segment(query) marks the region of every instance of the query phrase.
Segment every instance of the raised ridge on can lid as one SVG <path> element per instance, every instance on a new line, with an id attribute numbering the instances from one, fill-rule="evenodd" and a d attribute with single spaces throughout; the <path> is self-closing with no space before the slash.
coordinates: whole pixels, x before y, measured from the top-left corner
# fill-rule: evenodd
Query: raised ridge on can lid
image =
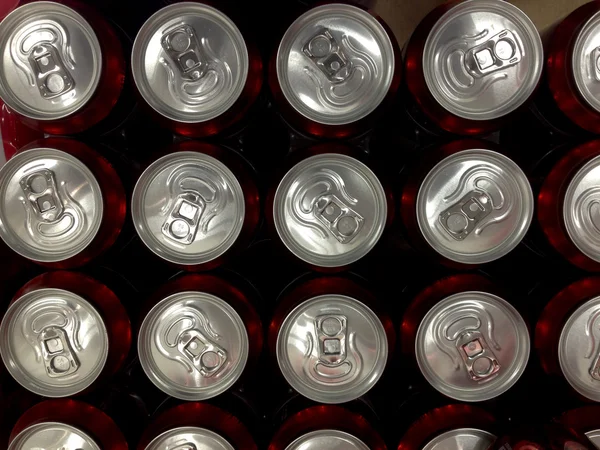
<path id="1" fill-rule="evenodd" d="M 138 234 L 148 248 L 162 258 L 176 264 L 191 265 L 202 264 L 213 260 L 222 255 L 234 244 L 242 229 L 245 216 L 245 202 L 241 185 L 229 168 L 215 158 L 199 152 L 177 152 L 162 157 L 149 166 L 140 177 L 133 191 L 132 204 L 132 218 Z"/>
<path id="2" fill-rule="evenodd" d="M 600 13 L 596 13 L 582 26 L 576 38 L 571 56 L 571 65 L 574 79 L 577 89 L 587 104 L 596 111 L 600 113 Z"/>
<path id="3" fill-rule="evenodd" d="M 585 433 L 586 436 L 594 446 L 598 449 L 600 449 L 600 429 L 596 429 L 596 430 L 589 431 Z"/>
<path id="4" fill-rule="evenodd" d="M 84 106 L 95 93 L 100 79 L 102 66 L 102 54 L 100 44 L 92 27 L 82 16 L 72 9 L 59 3 L 43 1 L 26 4 L 12 11 L 0 24 L 0 98 L 11 108 L 20 114 L 38 120 L 57 120 L 73 114 Z"/>
<path id="5" fill-rule="evenodd" d="M 52 262 L 63 261 L 80 253 L 92 242 L 100 227 L 103 215 L 103 201 L 101 189 L 94 175 L 81 161 L 69 154 L 52 148 L 35 148 L 16 154 L 0 170 L 0 236 L 11 249 L 29 259 L 42 262 Z"/>
<path id="6" fill-rule="evenodd" d="M 191 449 L 214 450 L 234 450 L 234 447 L 224 438 L 220 435 L 207 429 L 198 427 L 179 427 L 167 431 L 161 434 L 154 439 L 146 446 L 145 450 L 184 450 Z"/>
<path id="7" fill-rule="evenodd" d="M 29 292 L 11 304 L 0 325 L 0 352 L 4 363 L 9 372 L 17 382 L 30 391 L 46 397 L 66 397 L 81 392 L 92 384 L 102 372 L 108 355 L 108 335 L 103 319 L 92 305 L 81 297 L 69 291 L 51 288 L 45 288 Z"/>
<path id="8" fill-rule="evenodd" d="M 423 72 L 428 89 L 439 104 L 452 114 L 469 120 L 489 120 L 501 117 L 515 110 L 529 98 L 538 84 L 543 68 L 543 49 L 541 39 L 535 25 L 520 9 L 503 0 L 469 0 L 456 4 L 437 21 L 430 32 L 423 51 Z"/>
<path id="9" fill-rule="evenodd" d="M 571 240 L 580 251 L 594 261 L 600 262 L 600 190 L 598 186 L 600 182 L 600 155 L 587 162 L 572 178 L 566 190 L 563 205 L 563 218 L 567 232 Z"/>
<path id="10" fill-rule="evenodd" d="M 298 305 L 285 319 L 281 325 L 277 339 L 276 354 L 279 367 L 287 382 L 298 392 L 309 399 L 323 403 L 343 403 L 357 398 L 369 391 L 381 377 L 386 365 L 388 354 L 388 345 L 386 333 L 381 322 L 375 313 L 360 301 L 344 295 L 328 294 L 314 297 Z"/>
<path id="11" fill-rule="evenodd" d="M 329 429 L 310 432 L 299 437 L 287 446 L 285 450 L 369 450 L 369 447 L 358 438 L 348 433 L 342 431 Z"/>
<path id="12" fill-rule="evenodd" d="M 295 165 L 283 178 L 277 188 L 273 204 L 273 214 L 276 231 L 286 247 L 297 257 L 310 264 L 323 267 L 338 267 L 350 264 L 365 256 L 375 245 L 383 233 L 388 213 L 385 191 L 375 174 L 364 164 L 349 156 L 331 153 L 312 156 Z"/>
<path id="13" fill-rule="evenodd" d="M 67 424 L 56 422 L 42 422 L 30 426 L 21 431 L 10 443 L 8 450 L 56 449 L 98 450 L 102 450 L 94 440 L 87 434 L 79 429 Z"/>
<path id="14" fill-rule="evenodd" d="M 456 294 L 448 297 L 436 304 L 425 316 L 419 325 L 415 345 L 416 360 L 423 375 L 432 386 L 443 394 L 456 400 L 473 402 L 488 400 L 498 396 L 513 386 L 525 370 L 530 350 L 530 341 L 527 326 L 518 312 L 509 303 L 497 296 L 483 292 L 468 291 Z"/>
<path id="15" fill-rule="evenodd" d="M 483 149 L 471 149 L 452 154 L 441 161 L 427 174 L 419 190 L 416 205 L 416 214 L 419 227 L 424 238 L 433 249 L 445 258 L 464 264 L 479 264 L 489 262 L 504 256 L 516 247 L 526 234 L 533 216 L 534 202 L 532 190 L 525 174 L 512 160 L 496 152 Z"/>
<path id="16" fill-rule="evenodd" d="M 140 29 L 134 43 L 132 53 L 132 72 L 135 84 L 145 101 L 157 112 L 167 118 L 178 122 L 191 123 L 205 122 L 223 114 L 234 104 L 241 94 L 247 80 L 249 65 L 248 51 L 242 34 L 232 20 L 220 11 L 206 4 L 191 2 L 181 2 L 164 7 L 149 18 Z"/>
<path id="17" fill-rule="evenodd" d="M 487 450 L 490 445 L 495 441 L 496 436 L 486 431 L 473 428 L 460 428 L 447 431 L 437 436 L 425 445 L 421 450 Z"/>
<path id="18" fill-rule="evenodd" d="M 167 394 L 180 399 L 197 401 L 211 398 L 227 390 L 238 380 L 245 368 L 248 357 L 249 347 L 248 335 L 244 323 L 236 311 L 222 299 L 204 292 L 181 292 L 170 296 L 160 301 L 145 317 L 139 332 L 138 343 L 139 359 L 145 373 L 156 386 Z"/>
<path id="19" fill-rule="evenodd" d="M 392 42 L 384 27 L 367 11 L 351 5 L 334 3 L 315 7 L 301 16 L 288 28 L 279 45 L 276 62 L 277 79 L 285 98 L 296 111 L 312 121 L 328 125 L 342 125 L 358 121 L 373 112 L 385 98 L 391 85 L 396 64 Z"/>

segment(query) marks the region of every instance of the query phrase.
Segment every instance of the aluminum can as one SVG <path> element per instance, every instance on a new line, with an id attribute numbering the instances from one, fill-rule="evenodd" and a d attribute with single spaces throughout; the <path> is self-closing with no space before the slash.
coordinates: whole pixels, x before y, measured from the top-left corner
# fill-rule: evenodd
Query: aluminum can
<path id="1" fill-rule="evenodd" d="M 567 411 L 557 418 L 560 423 L 569 428 L 574 429 L 586 436 L 596 449 L 600 448 L 600 406 L 596 405 L 590 405 Z"/>
<path id="2" fill-rule="evenodd" d="M 0 100 L 0 168 L 21 148 L 35 140 L 42 139 L 44 136 L 42 132 L 33 129 L 22 123 L 18 115 L 11 110 Z"/>
<path id="3" fill-rule="evenodd" d="M 140 95 L 156 118 L 164 125 L 179 134 L 192 137 L 202 137 L 217 134 L 240 120 L 257 98 L 262 84 L 262 62 L 259 54 L 253 43 L 245 39 L 237 25 L 220 10 L 201 2 L 183 2 L 171 4 L 159 10 L 145 22 L 138 33 L 133 46 L 131 63 L 134 82 Z"/>
<path id="4" fill-rule="evenodd" d="M 138 335 L 138 356 L 144 372 L 157 387 L 169 395 L 183 400 L 198 401 L 209 399 L 224 392 L 237 383 L 254 368 L 262 350 L 263 332 L 261 321 L 248 296 L 236 286 L 212 275 L 189 274 L 172 281 L 160 289 L 153 297 L 153 308 L 144 316 Z"/>
<path id="5" fill-rule="evenodd" d="M 18 291 L 3 318 L 0 328 L 0 352 L 6 369 L 19 384 L 33 393 L 47 397 L 68 397 L 89 390 L 111 377 L 122 365 L 129 351 L 131 342 L 131 331 L 130 322 L 125 310 L 117 297 L 108 287 L 89 277 L 78 273 L 57 271 L 43 274 L 33 279 Z"/>
<path id="6" fill-rule="evenodd" d="M 61 0 L 57 2 L 44 1 L 27 3 L 11 12 L 0 24 L 0 53 L 2 60 L 0 72 L 0 97 L 9 108 L 15 111 L 26 124 L 50 134 L 72 134 L 84 131 L 106 118 L 117 102 L 123 90 L 126 66 L 121 44 L 116 33 L 100 15 L 87 5 L 69 0 Z"/>
<path id="7" fill-rule="evenodd" d="M 370 292 L 350 279 L 338 277 L 323 277 L 307 281 L 283 294 L 270 323 L 268 339 L 270 352 L 276 360 L 281 373 L 290 386 L 300 394 L 316 402 L 333 404 L 351 401 L 365 394 L 375 385 L 382 375 L 395 344 L 395 335 L 391 321 Z"/>
<path id="8" fill-rule="evenodd" d="M 401 326 L 402 350 L 406 357 L 416 363 L 423 376 L 433 388 L 445 395 L 458 401 L 477 402 L 492 399 L 509 390 L 519 379 L 525 370 L 529 356 L 530 340 L 527 325 L 517 310 L 499 295 L 498 289 L 487 279 L 478 275 L 463 274 L 447 277 L 436 282 L 417 295 L 404 313 Z"/>
<path id="9" fill-rule="evenodd" d="M 523 239 L 531 223 L 534 206 L 533 193 L 527 177 L 517 164 L 499 152 L 489 143 L 472 140 L 462 140 L 445 144 L 418 161 L 411 170 L 402 192 L 401 207 L 404 229 L 412 246 L 429 254 L 435 259 L 454 268 L 466 268 L 496 260 L 510 253 Z"/>
<path id="10" fill-rule="evenodd" d="M 499 437 L 489 448 L 489 450 L 591 450 L 595 449 L 592 443 L 583 435 L 577 432 L 573 429 L 562 426 L 558 422 L 554 422 L 544 425 L 520 426 L 512 427 L 508 433 Z"/>
<path id="11" fill-rule="evenodd" d="M 463 135 L 475 135 L 493 132 L 514 117 L 515 113 L 529 100 L 538 85 L 543 70 L 543 47 L 538 31 L 530 19 L 519 9 L 510 3 L 500 0 L 468 0 L 447 2 L 431 11 L 416 28 L 405 49 L 405 79 L 408 90 L 418 107 L 435 128 L 447 132 Z"/>
<path id="12" fill-rule="evenodd" d="M 270 63 L 269 72 L 269 82 L 274 99 L 284 118 L 294 127 L 311 135 L 332 138 L 342 138 L 367 130 L 382 113 L 391 106 L 399 85 L 402 65 L 399 49 L 392 32 L 382 20 L 371 11 L 361 7 L 340 3 L 326 3 L 309 10 L 296 19 L 285 32 Z"/>

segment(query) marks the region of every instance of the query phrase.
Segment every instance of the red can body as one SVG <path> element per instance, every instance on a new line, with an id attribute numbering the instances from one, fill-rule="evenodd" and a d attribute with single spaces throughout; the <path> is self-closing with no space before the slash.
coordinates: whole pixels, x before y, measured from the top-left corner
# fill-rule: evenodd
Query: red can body
<path id="1" fill-rule="evenodd" d="M 33 141 L 40 139 L 44 137 L 42 132 L 31 128 L 23 123 L 18 115 L 10 109 L 0 99 L 0 134 L 2 138 L 2 146 L 3 150 L 0 155 L 0 168 L 4 162 L 11 158 L 19 149 Z"/>
<path id="2" fill-rule="evenodd" d="M 596 405 L 589 405 L 574 409 L 566 412 L 557 418 L 558 421 L 566 427 L 576 430 L 580 433 L 583 434 L 600 429 L 600 406 Z"/>
<path id="3" fill-rule="evenodd" d="M 526 427 L 522 426 L 515 427 L 508 434 L 500 436 L 488 450 L 505 450 L 510 448 L 513 450 L 591 450 L 595 448 L 584 435 L 582 435 L 571 428 L 563 427 L 557 421 L 547 425 Z"/>

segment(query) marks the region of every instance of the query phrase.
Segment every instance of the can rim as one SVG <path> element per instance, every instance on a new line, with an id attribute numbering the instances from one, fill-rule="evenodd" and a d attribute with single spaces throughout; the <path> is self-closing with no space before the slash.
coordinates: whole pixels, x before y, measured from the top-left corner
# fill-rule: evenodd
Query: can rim
<path id="1" fill-rule="evenodd" d="M 591 94 L 587 88 L 585 81 L 590 77 L 586 74 L 584 75 L 580 69 L 581 63 L 580 59 L 583 57 L 585 41 L 587 40 L 594 31 L 595 27 L 597 32 L 600 25 L 600 11 L 596 13 L 585 22 L 578 33 L 572 48 L 573 48 L 571 55 L 571 69 L 577 90 L 581 95 L 587 104 L 596 111 L 600 113 L 600 99 Z M 577 55 L 577 62 L 575 58 Z"/>
<path id="2" fill-rule="evenodd" d="M 475 437 L 480 439 L 484 439 L 488 438 L 491 440 L 490 445 L 497 437 L 491 433 L 487 431 L 476 428 L 462 427 L 460 428 L 454 428 L 450 430 L 442 432 L 436 436 L 428 442 L 422 447 L 422 450 L 434 450 L 436 447 L 438 445 L 447 439 L 457 437 L 461 433 L 471 433 Z"/>
<path id="3" fill-rule="evenodd" d="M 58 427 L 63 428 L 74 434 L 80 435 L 92 448 L 92 450 L 102 450 L 94 440 L 87 433 L 80 429 L 62 422 L 50 421 L 44 421 L 46 422 L 36 423 L 29 426 L 21 431 L 10 443 L 8 450 L 26 450 L 21 447 L 22 442 L 36 433 L 44 431 L 45 429 Z"/>
<path id="4" fill-rule="evenodd" d="M 234 448 L 229 441 L 228 441 L 222 436 L 208 429 L 200 427 L 188 426 L 184 426 L 182 427 L 172 428 L 156 436 L 145 448 L 145 450 L 162 450 L 165 448 L 161 446 L 163 440 L 178 434 L 198 434 L 204 437 L 207 437 L 213 440 L 220 445 L 223 450 L 234 450 Z"/>
<path id="5" fill-rule="evenodd" d="M 319 429 L 304 434 L 298 437 L 287 446 L 284 450 L 293 450 L 298 449 L 309 450 L 310 448 L 305 447 L 308 443 L 310 446 L 310 441 L 316 438 L 323 437 L 334 437 L 343 440 L 352 445 L 352 449 L 359 450 L 369 450 L 369 447 L 361 440 L 357 437 L 347 432 L 335 429 Z M 344 450 L 348 450 L 348 448 L 344 446 Z M 319 447 L 319 449 L 323 449 L 323 447 Z"/>

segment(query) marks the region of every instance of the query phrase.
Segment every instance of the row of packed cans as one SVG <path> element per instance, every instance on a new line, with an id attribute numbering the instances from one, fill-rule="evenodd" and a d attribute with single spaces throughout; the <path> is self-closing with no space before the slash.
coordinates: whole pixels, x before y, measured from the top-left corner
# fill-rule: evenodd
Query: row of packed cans
<path id="1" fill-rule="evenodd" d="M 557 126 L 568 131 L 570 126 L 593 133 L 600 132 L 600 70 L 597 43 L 600 32 L 600 7 L 593 1 L 576 10 L 557 26 L 545 57 L 540 34 L 529 18 L 518 8 L 502 0 L 448 2 L 435 9 L 417 26 L 404 50 L 404 63 L 393 34 L 383 21 L 364 8 L 338 3 L 324 4 L 306 11 L 289 26 L 279 41 L 266 71 L 260 54 L 243 17 L 235 22 L 221 10 L 200 2 L 174 3 L 156 12 L 138 29 L 128 66 L 119 33 L 87 5 L 68 0 L 50 3 L 30 2 L 14 10 L 0 24 L 2 67 L 0 74 L 0 98 L 28 124 L 51 134 L 75 134 L 95 125 L 107 117 L 122 95 L 128 70 L 141 102 L 160 123 L 182 135 L 200 137 L 216 134 L 241 120 L 260 94 L 265 71 L 273 100 L 288 123 L 310 135 L 339 138 L 370 128 L 382 112 L 398 107 L 397 94 L 403 76 L 407 89 L 402 104 L 419 125 L 436 134 L 446 132 L 465 135 L 484 134 L 497 130 L 522 109 L 541 83 L 549 92 L 545 96 L 554 100 L 543 118 L 555 117 Z M 540 82 L 545 60 L 547 79 Z"/>

